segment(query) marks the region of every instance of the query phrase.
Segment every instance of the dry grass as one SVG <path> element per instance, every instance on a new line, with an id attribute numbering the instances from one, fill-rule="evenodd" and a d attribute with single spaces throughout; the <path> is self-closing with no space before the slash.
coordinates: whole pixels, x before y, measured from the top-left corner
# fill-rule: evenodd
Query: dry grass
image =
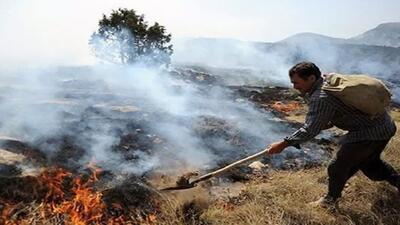
<path id="1" fill-rule="evenodd" d="M 372 182 L 360 172 L 350 179 L 344 191 L 340 204 L 340 210 L 333 213 L 323 209 L 310 207 L 307 203 L 316 200 L 325 193 L 327 181 L 326 167 L 293 172 L 287 171 L 274 171 L 269 174 L 269 178 L 262 181 L 252 181 L 247 184 L 244 194 L 247 198 L 238 204 L 232 204 L 228 207 L 216 201 L 209 204 L 198 204 L 195 196 L 184 208 L 177 200 L 170 202 L 169 208 L 159 222 L 161 224 L 230 224 L 234 225 L 243 224 L 255 225 L 268 224 L 280 225 L 315 224 L 375 224 L 396 225 L 400 223 L 400 197 L 395 189 L 385 182 Z M 400 160 L 398 146 L 400 146 L 400 130 L 391 141 L 382 157 L 400 171 Z M 393 116 L 398 123 L 400 120 L 400 112 L 394 112 Z M 188 204 L 191 205 L 188 210 Z"/>
<path id="2" fill-rule="evenodd" d="M 361 173 L 357 173 L 354 177 L 350 179 L 343 193 L 343 197 L 340 202 L 340 211 L 332 213 L 323 209 L 310 207 L 307 203 L 316 200 L 325 193 L 327 181 L 326 166 L 299 171 L 271 171 L 261 179 L 255 179 L 248 182 L 245 189 L 239 197 L 230 201 L 210 197 L 205 190 L 192 189 L 186 192 L 184 197 L 177 195 L 162 195 L 160 207 L 162 208 L 155 218 L 148 218 L 139 222 L 132 222 L 137 220 L 128 216 L 126 221 L 119 224 L 135 224 L 190 225 L 208 225 L 215 224 L 240 225 L 244 224 L 259 225 L 269 224 L 274 225 L 293 225 L 302 224 L 307 225 L 330 224 L 340 224 L 347 225 L 354 224 L 391 225 L 400 224 L 400 197 L 395 189 L 385 182 L 372 182 Z M 44 220 L 38 210 L 43 204 L 24 205 L 24 213 L 29 215 L 30 220 L 29 224 L 65 224 L 62 217 L 50 217 Z M 400 172 L 400 160 L 398 148 L 400 144 L 400 130 L 392 139 L 383 155 L 384 159 L 393 165 Z M 399 124 L 400 120 L 400 112 L 393 112 L 393 117 Z"/>

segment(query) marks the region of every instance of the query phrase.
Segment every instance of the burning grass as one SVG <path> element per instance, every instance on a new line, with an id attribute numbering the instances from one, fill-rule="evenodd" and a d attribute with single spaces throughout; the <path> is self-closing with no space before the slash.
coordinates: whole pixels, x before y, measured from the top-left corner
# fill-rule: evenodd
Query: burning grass
<path id="1" fill-rule="evenodd" d="M 36 177 L 31 176 L 14 180 L 10 179 L 3 181 L 1 199 L 2 204 L 1 213 L 0 224 L 16 225 L 31 224 L 71 224 L 78 225 L 101 224 L 155 224 L 157 218 L 156 214 L 158 211 L 156 207 L 151 208 L 154 213 L 144 212 L 139 208 L 132 208 L 132 205 L 127 205 L 123 198 L 117 199 L 111 195 L 112 191 L 108 190 L 102 192 L 96 189 L 95 183 L 98 181 L 99 168 L 92 167 L 91 174 L 74 175 L 66 170 L 59 168 L 46 170 Z M 147 199 L 149 206 L 151 200 Z"/>
<path id="2" fill-rule="evenodd" d="M 400 217 L 400 207 L 395 190 L 384 183 L 373 183 L 360 174 L 351 179 L 345 190 L 343 199 L 340 206 L 342 210 L 337 214 L 332 214 L 325 211 L 311 208 L 306 203 L 317 199 L 324 193 L 326 186 L 326 168 L 313 166 L 307 169 L 280 171 L 274 171 L 268 168 L 262 171 L 262 177 L 247 170 L 245 171 L 246 179 L 230 178 L 230 182 L 240 183 L 242 187 L 235 196 L 220 194 L 225 191 L 232 194 L 234 185 L 213 182 L 186 191 L 164 194 L 159 193 L 137 178 L 124 176 L 122 182 L 105 189 L 98 185 L 104 179 L 101 171 L 92 166 L 88 173 L 78 173 L 59 168 L 47 169 L 37 176 L 13 177 L 0 177 L 0 224 L 89 224 L 210 224 L 274 224 L 279 225 L 314 224 L 398 224 Z M 227 142 L 232 141 L 232 146 L 246 147 L 244 140 L 240 139 L 240 134 L 224 121 L 205 117 L 200 120 L 196 132 L 207 143 L 212 143 L 211 135 L 222 136 Z M 135 126 L 128 133 L 122 137 L 118 149 L 128 152 L 143 148 L 147 150 L 162 141 Z M 399 132 L 389 145 L 384 157 L 400 170 L 400 161 L 396 147 L 400 144 Z M 290 97 L 291 102 L 276 104 L 276 111 L 293 115 L 302 106 Z M 224 191 L 215 192 L 211 186 L 221 186 Z M 69 145 L 61 145 L 67 150 L 74 149 Z M 393 118 L 400 119 L 397 111 Z M 272 103 L 273 98 L 266 103 Z M 264 94 L 265 99 L 269 95 Z"/>
<path id="3" fill-rule="evenodd" d="M 296 110 L 300 109 L 301 106 L 299 102 L 297 101 L 290 101 L 286 103 L 279 101 L 275 101 L 271 106 L 273 109 L 279 112 L 284 113 L 286 114 Z"/>

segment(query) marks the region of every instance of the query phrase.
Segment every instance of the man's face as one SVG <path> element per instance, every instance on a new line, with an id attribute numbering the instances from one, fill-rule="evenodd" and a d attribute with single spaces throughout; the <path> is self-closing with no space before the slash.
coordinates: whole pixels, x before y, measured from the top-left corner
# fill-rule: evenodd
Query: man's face
<path id="1" fill-rule="evenodd" d="M 313 75 L 310 76 L 306 79 L 305 80 L 299 76 L 295 72 L 290 79 L 292 84 L 293 84 L 294 89 L 298 90 L 299 91 L 303 94 L 304 94 L 310 91 L 316 79 L 317 78 Z"/>

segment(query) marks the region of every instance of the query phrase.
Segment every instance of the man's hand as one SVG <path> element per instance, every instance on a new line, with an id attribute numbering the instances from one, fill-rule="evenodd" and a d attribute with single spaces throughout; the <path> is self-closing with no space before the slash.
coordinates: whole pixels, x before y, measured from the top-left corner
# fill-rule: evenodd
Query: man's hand
<path id="1" fill-rule="evenodd" d="M 276 142 L 271 144 L 271 145 L 268 146 L 269 149 L 268 154 L 276 154 L 282 152 L 285 148 L 289 146 L 289 144 L 285 141 L 279 141 L 281 142 Z"/>

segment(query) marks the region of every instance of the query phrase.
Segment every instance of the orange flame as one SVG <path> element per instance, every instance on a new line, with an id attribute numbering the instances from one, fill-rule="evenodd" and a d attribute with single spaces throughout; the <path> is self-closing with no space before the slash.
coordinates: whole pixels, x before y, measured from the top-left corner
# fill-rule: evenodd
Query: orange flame
<path id="1" fill-rule="evenodd" d="M 118 225 L 127 224 L 124 214 L 117 217 L 108 216 L 106 206 L 102 199 L 102 193 L 97 191 L 93 188 L 94 182 L 98 180 L 98 175 L 101 170 L 93 164 L 89 164 L 92 174 L 88 179 L 84 179 L 80 176 L 72 177 L 72 174 L 62 169 L 49 170 L 45 171 L 37 177 L 39 183 L 47 187 L 44 202 L 35 210 L 39 210 L 36 215 L 45 221 L 56 215 L 65 219 L 65 224 L 81 225 L 98 224 L 105 224 Z M 13 225 L 32 224 L 32 218 L 15 218 L 15 212 L 21 209 L 20 204 L 6 203 L 0 213 L 0 224 Z M 144 220 L 140 221 L 140 224 L 155 224 L 156 220 L 156 215 L 149 214 Z M 70 190 L 64 191 L 66 179 L 72 179 Z M 117 203 L 113 203 L 110 207 L 122 211 L 123 207 Z"/>
<path id="2" fill-rule="evenodd" d="M 296 110 L 300 108 L 300 103 L 296 101 L 291 101 L 287 103 L 283 103 L 279 101 L 275 101 L 271 106 L 273 109 L 279 112 L 286 113 Z"/>
<path id="3" fill-rule="evenodd" d="M 83 182 L 81 178 L 78 177 L 73 180 L 74 187 L 71 189 L 75 196 L 71 199 L 67 199 L 63 201 L 59 204 L 53 208 L 53 212 L 66 215 L 70 217 L 72 224 L 81 225 L 96 223 L 100 223 L 103 215 L 103 211 L 105 210 L 105 206 L 101 198 L 101 193 L 95 192 L 92 188 L 88 186 L 89 180 L 87 183 Z"/>
<path id="4" fill-rule="evenodd" d="M 63 188 L 63 182 L 65 178 L 71 176 L 71 173 L 68 172 L 63 169 L 59 168 L 53 171 L 49 170 L 47 170 L 43 172 L 39 175 L 38 180 L 44 185 L 48 187 L 48 192 L 46 193 L 45 200 L 50 202 L 55 200 L 58 199 L 63 199 L 65 195 L 62 186 Z"/>

